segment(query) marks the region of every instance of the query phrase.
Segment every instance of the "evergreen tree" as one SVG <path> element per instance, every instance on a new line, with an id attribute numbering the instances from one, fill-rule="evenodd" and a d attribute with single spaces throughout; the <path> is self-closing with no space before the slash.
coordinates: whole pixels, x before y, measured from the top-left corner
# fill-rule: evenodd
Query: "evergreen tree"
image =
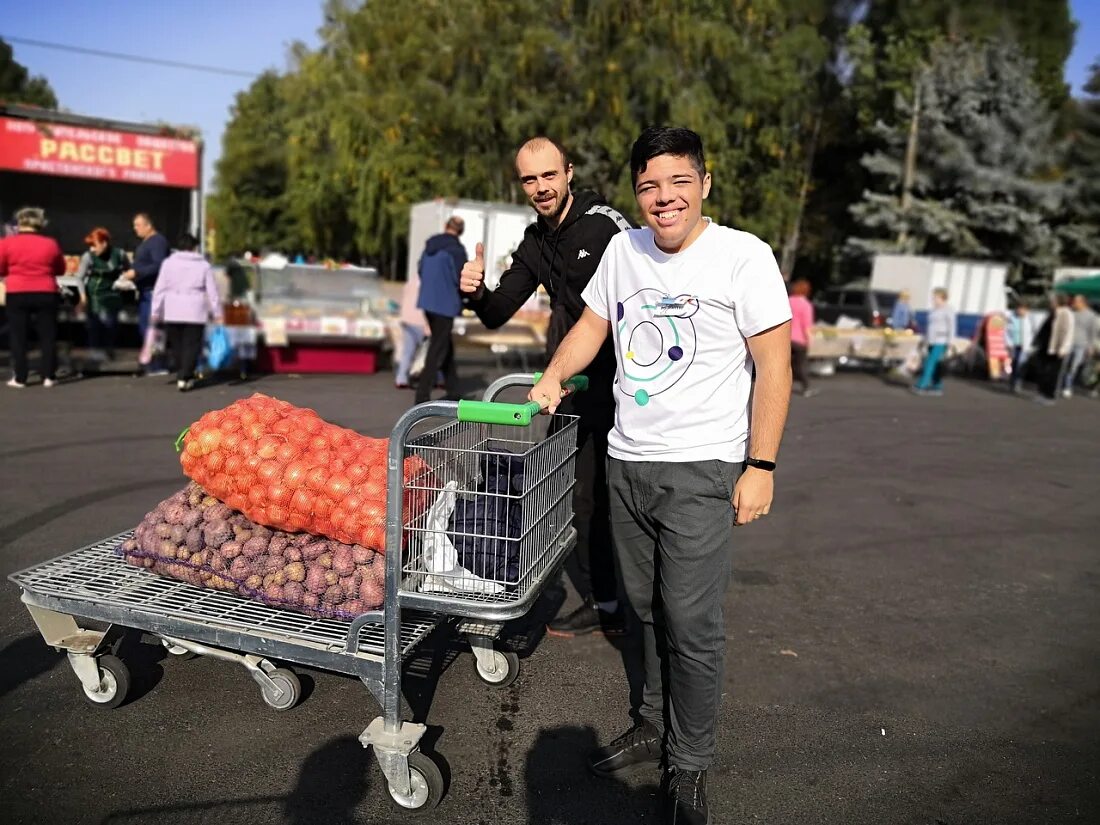
<path id="1" fill-rule="evenodd" d="M 1074 127 L 1071 133 L 1067 166 L 1065 223 L 1059 228 L 1058 235 L 1063 244 L 1066 263 L 1083 266 L 1100 265 L 1100 61 L 1091 66 L 1090 76 L 1084 88 L 1087 97 L 1077 102 L 1073 118 Z"/>
<path id="2" fill-rule="evenodd" d="M 1014 274 L 1047 275 L 1058 259 L 1059 244 L 1052 227 L 1064 189 L 1055 178 L 1055 118 L 1032 78 L 1034 66 L 1014 45 L 999 40 L 978 44 L 960 41 L 936 44 L 909 97 L 897 94 L 894 122 L 875 126 L 883 148 L 864 157 L 862 163 L 872 177 L 883 184 L 875 191 L 869 191 L 851 209 L 864 234 L 851 240 L 851 246 L 864 252 L 894 250 L 1007 260 L 1014 266 Z M 914 174 L 906 175 L 906 159 L 914 157 L 915 146 Z"/>

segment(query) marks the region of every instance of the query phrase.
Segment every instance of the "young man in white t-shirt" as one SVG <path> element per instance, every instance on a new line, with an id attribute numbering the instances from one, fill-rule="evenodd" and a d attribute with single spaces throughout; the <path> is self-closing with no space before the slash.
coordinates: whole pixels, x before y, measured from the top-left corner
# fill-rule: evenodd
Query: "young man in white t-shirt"
<path id="1" fill-rule="evenodd" d="M 709 822 L 705 773 L 713 759 L 725 645 L 723 602 L 732 573 L 731 536 L 733 525 L 745 525 L 768 514 L 773 497 L 773 474 L 791 393 L 790 306 L 771 248 L 755 236 L 710 222 L 700 212 L 711 185 L 699 136 L 686 129 L 650 128 L 639 137 L 632 150 L 631 167 L 637 201 L 646 225 L 613 238 L 583 296 L 587 307 L 529 397 L 553 411 L 562 400 L 562 380 L 584 369 L 611 333 L 617 358 L 615 425 L 609 436 L 609 479 L 612 527 L 630 617 L 642 636 L 645 678 L 639 725 L 589 756 L 589 767 L 600 776 L 615 776 L 629 769 L 666 762 L 665 822 L 686 825 Z"/>

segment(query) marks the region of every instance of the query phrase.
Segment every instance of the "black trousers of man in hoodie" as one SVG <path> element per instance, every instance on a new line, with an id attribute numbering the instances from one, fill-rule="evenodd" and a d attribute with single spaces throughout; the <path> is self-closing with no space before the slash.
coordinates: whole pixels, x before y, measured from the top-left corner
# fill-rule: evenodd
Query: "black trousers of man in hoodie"
<path id="1" fill-rule="evenodd" d="M 458 398 L 457 376 L 452 335 L 454 318 L 429 312 L 425 312 L 430 330 L 430 339 L 424 365 L 419 378 L 415 400 L 417 404 L 429 402 L 434 384 L 439 373 L 443 373 L 447 397 L 453 399 Z"/>
<path id="2" fill-rule="evenodd" d="M 609 490 L 607 477 L 608 435 L 614 425 L 615 410 L 613 397 L 608 387 L 592 385 L 588 392 L 565 400 L 559 410 L 562 414 L 579 415 L 575 466 L 574 509 L 574 525 L 579 532 L 576 550 L 567 557 L 564 567 L 571 583 L 584 601 L 591 597 L 598 602 L 609 602 L 618 599 L 616 573 L 609 517 Z"/>

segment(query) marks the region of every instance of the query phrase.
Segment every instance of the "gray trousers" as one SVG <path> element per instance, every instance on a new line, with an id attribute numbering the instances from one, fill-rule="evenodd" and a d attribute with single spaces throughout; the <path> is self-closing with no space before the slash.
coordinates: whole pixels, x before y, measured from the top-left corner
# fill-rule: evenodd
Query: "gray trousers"
<path id="1" fill-rule="evenodd" d="M 685 770 L 705 770 L 714 758 L 726 639 L 722 604 L 732 575 L 732 492 L 742 466 L 717 460 L 694 462 L 632 462 L 610 459 L 608 469 L 612 533 L 620 565 L 624 595 L 633 632 L 640 632 L 644 662 L 644 686 L 639 714 L 666 735 L 666 753 L 670 765 Z"/>

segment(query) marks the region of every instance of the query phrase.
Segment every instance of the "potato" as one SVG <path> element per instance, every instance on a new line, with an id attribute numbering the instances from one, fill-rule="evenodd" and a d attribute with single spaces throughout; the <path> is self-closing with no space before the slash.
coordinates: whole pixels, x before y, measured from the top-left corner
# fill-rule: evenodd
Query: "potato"
<path id="1" fill-rule="evenodd" d="M 190 555 L 189 560 L 191 564 L 198 566 L 202 566 L 205 560 L 203 552 L 197 552 Z"/>
<path id="2" fill-rule="evenodd" d="M 136 539 L 129 539 L 124 541 L 120 548 L 123 553 L 126 554 L 132 553 L 137 550 L 138 545 Z"/>
<path id="3" fill-rule="evenodd" d="M 204 509 L 208 509 L 220 503 L 217 499 L 209 495 L 205 495 L 201 501 L 200 506 Z"/>
<path id="4" fill-rule="evenodd" d="M 284 555 L 288 562 L 301 562 L 303 557 L 301 549 L 291 546 L 284 551 Z"/>
<path id="5" fill-rule="evenodd" d="M 355 563 L 351 547 L 345 545 L 341 545 L 336 548 L 332 554 L 332 568 L 339 576 L 346 576 L 351 574 L 355 569 Z"/>
<path id="6" fill-rule="evenodd" d="M 226 571 L 229 567 L 229 563 L 223 556 L 218 553 L 213 553 L 211 557 L 209 565 L 211 569 L 218 573 Z"/>
<path id="7" fill-rule="evenodd" d="M 229 529 L 228 520 L 233 515 L 233 511 L 226 505 L 220 502 L 204 511 L 203 520 L 208 523 L 221 522 L 225 522 Z"/>
<path id="8" fill-rule="evenodd" d="M 225 520 L 217 519 L 219 520 L 208 520 L 203 528 L 203 536 L 205 541 L 208 546 L 219 547 L 233 537 L 232 529 Z"/>
<path id="9" fill-rule="evenodd" d="M 300 548 L 303 560 L 310 561 L 318 559 L 327 552 L 329 543 L 323 540 L 319 540 L 310 543 Z"/>
<path id="10" fill-rule="evenodd" d="M 265 573 L 271 573 L 282 570 L 285 566 L 286 562 L 283 556 L 269 554 L 261 558 L 263 565 L 263 569 Z"/>
<path id="11" fill-rule="evenodd" d="M 324 592 L 329 585 L 325 577 L 325 570 L 319 566 L 312 566 L 308 569 L 305 581 L 306 589 L 313 594 L 318 595 Z"/>
<path id="12" fill-rule="evenodd" d="M 252 559 L 257 558 L 265 553 L 268 549 L 269 540 L 255 535 L 242 545 L 242 552 L 245 557 Z"/>
<path id="13" fill-rule="evenodd" d="M 362 601 L 356 598 L 353 598 L 345 601 L 341 606 L 341 611 L 353 616 L 357 616 L 367 611 L 364 607 Z"/>
<path id="14" fill-rule="evenodd" d="M 285 599 L 285 595 L 282 587 L 278 585 L 271 585 L 265 587 L 263 592 L 266 599 L 277 604 L 282 603 Z"/>
<path id="15" fill-rule="evenodd" d="M 383 600 L 383 589 L 376 581 L 371 578 L 366 578 L 360 587 L 359 596 L 365 610 L 371 610 L 381 605 Z"/>
<path id="16" fill-rule="evenodd" d="M 324 574 L 325 579 L 328 585 L 334 585 L 338 584 L 339 580 L 339 576 L 334 571 L 330 570 L 326 570 Z"/>
<path id="17" fill-rule="evenodd" d="M 231 540 L 224 543 L 221 547 L 219 551 L 222 556 L 231 561 L 241 555 L 242 547 L 240 540 Z"/>
<path id="18" fill-rule="evenodd" d="M 170 538 L 172 526 L 164 522 L 161 522 L 156 524 L 154 531 L 158 538 L 166 539 Z"/>
<path id="19" fill-rule="evenodd" d="M 301 533 L 295 535 L 292 542 L 295 546 L 303 547 L 314 541 L 316 537 L 308 533 Z"/>
<path id="20" fill-rule="evenodd" d="M 297 605 L 302 604 L 305 591 L 302 585 L 295 581 L 288 581 L 283 587 L 285 599 L 290 603 Z"/>
<path id="21" fill-rule="evenodd" d="M 244 584 L 246 587 L 252 590 L 257 590 L 263 586 L 262 577 L 257 574 L 252 574 L 245 579 Z"/>
<path id="22" fill-rule="evenodd" d="M 298 583 L 306 580 L 306 569 L 304 564 L 299 561 L 288 563 L 285 569 L 289 581 Z"/>
<path id="23" fill-rule="evenodd" d="M 285 584 L 288 580 L 285 569 L 279 569 L 273 573 L 273 583 L 281 587 L 281 586 Z"/>
<path id="24" fill-rule="evenodd" d="M 334 606 L 342 603 L 345 599 L 345 594 L 337 583 L 328 587 L 321 598 L 322 603 L 329 606 Z"/>
<path id="25" fill-rule="evenodd" d="M 372 562 L 376 552 L 361 545 L 356 544 L 351 547 L 354 561 L 357 565 L 368 564 Z"/>
<path id="26" fill-rule="evenodd" d="M 332 566 L 332 553 L 326 552 L 317 558 L 318 565 L 329 570 Z"/>
<path id="27" fill-rule="evenodd" d="M 233 578 L 247 583 L 251 578 L 252 568 L 247 559 L 239 556 L 232 561 L 229 567 L 229 573 Z"/>
<path id="28" fill-rule="evenodd" d="M 282 555 L 290 544 L 289 538 L 284 534 L 271 536 L 268 546 L 269 552 Z M 252 536 L 256 536 L 255 530 Z"/>
<path id="29" fill-rule="evenodd" d="M 307 592 L 303 595 L 301 603 L 307 609 L 315 610 L 319 605 L 319 596 L 313 593 Z"/>
<path id="30" fill-rule="evenodd" d="M 187 548 L 193 552 L 197 552 L 205 547 L 202 529 L 198 527 L 194 527 L 188 531 L 185 541 Z"/>

